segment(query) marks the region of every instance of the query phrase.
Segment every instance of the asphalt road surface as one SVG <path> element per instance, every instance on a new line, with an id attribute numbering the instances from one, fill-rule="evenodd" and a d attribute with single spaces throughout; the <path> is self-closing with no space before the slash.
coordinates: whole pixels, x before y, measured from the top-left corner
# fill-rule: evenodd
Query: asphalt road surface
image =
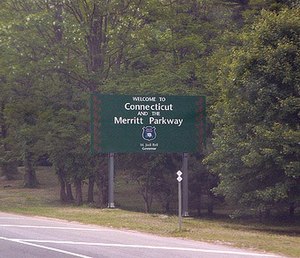
<path id="1" fill-rule="evenodd" d="M 275 255 L 244 250 L 229 247 L 182 239 L 160 237 L 153 235 L 130 231 L 118 230 L 91 225 L 84 225 L 79 223 L 45 218 L 14 215 L 0 212 L 0 258 L 67 258 L 71 257 L 92 258 L 100 257 L 133 258 L 180 258 L 185 257 L 189 258 L 198 257 L 204 257 L 206 258 L 217 257 L 231 258 L 280 257 Z"/>

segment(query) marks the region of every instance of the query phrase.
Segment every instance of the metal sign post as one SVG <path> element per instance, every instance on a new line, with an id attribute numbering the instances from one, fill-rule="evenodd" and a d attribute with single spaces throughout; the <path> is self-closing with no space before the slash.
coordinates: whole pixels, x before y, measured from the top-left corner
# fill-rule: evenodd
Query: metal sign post
<path id="1" fill-rule="evenodd" d="M 114 153 L 109 153 L 109 169 L 108 186 L 108 208 L 115 208 L 114 201 Z"/>
<path id="2" fill-rule="evenodd" d="M 182 214 L 184 217 L 188 217 L 189 216 L 188 209 L 188 153 L 184 153 L 183 156 L 183 164 L 182 168 L 183 172 L 182 178 L 183 176 L 182 191 L 183 195 L 182 210 L 183 208 Z"/>
<path id="3" fill-rule="evenodd" d="M 179 231 L 181 231 L 182 225 L 182 201 L 181 186 L 182 176 L 181 178 L 182 172 L 180 170 L 177 172 L 178 178 L 177 176 L 178 186 L 178 209 L 179 225 Z"/>

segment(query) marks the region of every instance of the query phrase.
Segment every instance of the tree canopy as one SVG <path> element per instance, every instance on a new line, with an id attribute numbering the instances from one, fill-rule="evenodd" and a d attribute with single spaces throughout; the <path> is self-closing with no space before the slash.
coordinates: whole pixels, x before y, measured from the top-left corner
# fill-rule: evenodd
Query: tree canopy
<path id="1" fill-rule="evenodd" d="M 5 0 L 0 2 L 0 85 L 1 89 L 0 102 L 0 162 L 3 174 L 8 178 L 13 177 L 17 164 L 21 162 L 25 167 L 24 186 L 35 187 L 39 184 L 35 174 L 35 166 L 42 157 L 47 157 L 56 169 L 61 187 L 60 197 L 62 201 L 72 201 L 71 184 L 76 186 L 76 204 L 82 204 L 81 184 L 83 180 L 89 180 L 92 190 L 94 182 L 99 187 L 105 187 L 106 181 L 104 156 L 91 157 L 89 153 L 89 117 L 88 96 L 92 92 L 127 94 L 208 95 L 209 114 L 208 129 L 209 143 L 204 153 L 194 155 L 192 164 L 193 176 L 191 191 L 194 200 L 204 192 L 206 196 L 221 195 L 231 204 L 243 211 L 251 209 L 268 212 L 273 209 L 288 210 L 292 216 L 299 205 L 300 192 L 299 133 L 299 60 L 300 24 L 299 1 L 263 0 L 150 0 L 105 1 L 101 0 Z M 131 178 L 138 181 L 145 194 L 156 194 L 159 198 L 166 199 L 165 205 L 167 210 L 169 196 L 175 187 L 161 187 L 170 184 L 170 171 L 176 163 L 176 154 L 149 158 L 149 165 L 145 165 L 146 157 L 131 156 L 123 159 L 136 166 L 131 169 Z M 147 174 L 141 175 L 137 168 L 147 169 Z M 151 205 L 148 196 L 145 201 L 148 210 Z M 154 177 L 160 179 L 154 184 L 150 184 Z M 167 168 L 164 173 L 159 173 L 165 165 Z M 105 203 L 105 193 L 100 204 Z"/>
<path id="2" fill-rule="evenodd" d="M 300 183 L 299 142 L 299 94 L 299 41 L 300 29 L 299 9 L 284 9 L 278 13 L 263 11 L 259 19 L 244 32 L 239 35 L 241 46 L 234 48 L 223 64 L 218 79 L 218 83 L 212 87 L 213 94 L 217 93 L 218 99 L 212 106 L 212 120 L 215 125 L 213 142 L 215 150 L 207 157 L 207 161 L 220 178 L 221 182 L 215 191 L 225 195 L 228 199 L 245 207 L 266 209 L 270 209 L 278 206 L 290 205 L 292 213 L 295 203 L 299 201 Z"/>

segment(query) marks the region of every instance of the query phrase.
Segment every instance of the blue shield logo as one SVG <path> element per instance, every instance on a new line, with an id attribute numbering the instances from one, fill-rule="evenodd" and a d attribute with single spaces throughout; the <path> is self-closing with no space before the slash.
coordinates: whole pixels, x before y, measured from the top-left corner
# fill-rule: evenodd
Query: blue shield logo
<path id="1" fill-rule="evenodd" d="M 147 126 L 142 128 L 142 137 L 144 140 L 151 141 L 155 139 L 157 135 L 156 132 L 156 128 L 152 126 Z"/>

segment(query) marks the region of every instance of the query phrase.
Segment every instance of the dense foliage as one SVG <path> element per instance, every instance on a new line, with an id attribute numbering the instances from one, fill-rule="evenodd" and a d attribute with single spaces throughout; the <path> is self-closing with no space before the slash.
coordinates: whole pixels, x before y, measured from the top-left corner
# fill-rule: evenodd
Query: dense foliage
<path id="1" fill-rule="evenodd" d="M 300 187 L 299 124 L 299 103 L 300 61 L 299 56 L 300 28 L 299 9 L 290 10 L 285 9 L 277 13 L 263 11 L 258 20 L 245 31 L 239 35 L 240 46 L 234 48 L 221 66 L 221 72 L 218 76 L 218 83 L 211 87 L 212 94 L 217 94 L 217 100 L 213 103 L 211 118 L 215 125 L 213 142 L 215 150 L 208 156 L 207 161 L 220 178 L 220 184 L 214 191 L 224 195 L 229 200 L 239 204 L 241 209 L 247 207 L 263 210 L 269 210 L 275 207 L 279 208 L 290 207 L 290 213 L 294 212 L 295 205 L 299 200 Z"/>
<path id="2" fill-rule="evenodd" d="M 106 157 L 99 155 L 92 158 L 89 153 L 89 121 L 88 98 L 90 92 L 129 94 L 170 94 L 207 95 L 209 107 L 209 142 L 206 152 L 191 157 L 191 205 L 200 211 L 203 198 L 210 213 L 216 195 L 222 196 L 239 211 L 253 210 L 268 213 L 272 210 L 289 212 L 292 217 L 300 202 L 299 123 L 299 78 L 300 6 L 297 0 L 282 1 L 278 0 L 149 0 L 106 1 L 102 0 L 3 0 L 0 4 L 0 84 L 1 88 L 0 103 L 1 136 L 0 143 L 0 163 L 3 175 L 12 179 L 19 161 L 25 166 L 24 187 L 35 187 L 39 184 L 35 174 L 35 165 L 45 157 L 55 167 L 60 183 L 60 197 L 63 202 L 73 201 L 72 183 L 76 190 L 75 201 L 79 205 L 83 202 L 81 187 L 83 180 L 89 181 L 89 202 L 94 202 L 93 189 L 95 183 L 98 187 L 97 206 L 106 206 Z M 171 172 L 178 166 L 178 156 L 169 154 L 154 156 L 132 155 L 119 157 L 120 166 L 130 170 L 130 179 L 137 182 L 145 202 L 146 211 L 150 210 L 152 197 L 160 199 L 167 213 L 176 188 Z"/>

